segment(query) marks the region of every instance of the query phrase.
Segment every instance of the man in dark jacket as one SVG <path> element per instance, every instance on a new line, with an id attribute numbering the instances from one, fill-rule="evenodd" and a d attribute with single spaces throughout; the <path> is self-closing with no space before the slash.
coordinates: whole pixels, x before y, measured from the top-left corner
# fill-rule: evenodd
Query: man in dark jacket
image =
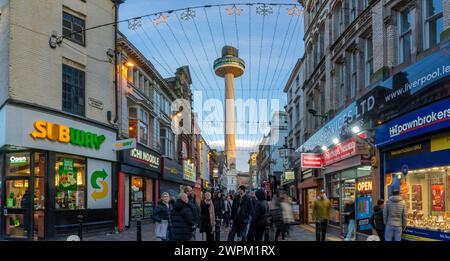
<path id="1" fill-rule="evenodd" d="M 250 227 L 249 235 L 248 240 L 251 241 L 262 241 L 266 225 L 268 225 L 270 213 L 268 204 L 266 200 L 266 194 L 263 189 L 259 189 L 255 194 L 257 200 L 255 203 L 253 211 L 253 215 Z"/>
<path id="2" fill-rule="evenodd" d="M 189 204 L 190 204 L 193 211 L 193 213 L 194 219 L 198 227 L 200 224 L 200 208 L 196 202 L 195 195 L 193 190 L 192 187 L 188 186 L 186 188 L 185 186 L 184 193 L 188 194 L 187 195 L 189 200 Z"/>
<path id="3" fill-rule="evenodd" d="M 193 212 L 191 204 L 189 204 L 189 200 L 187 195 L 184 193 L 180 193 L 179 197 L 174 206 L 172 213 L 172 236 L 173 240 L 178 241 L 189 241 L 193 238 L 192 235 L 195 230 L 197 224 L 194 220 Z"/>
<path id="4" fill-rule="evenodd" d="M 378 200 L 377 204 L 373 209 L 373 213 L 371 217 L 370 222 L 372 226 L 376 231 L 380 239 L 380 241 L 385 241 L 385 225 L 383 219 L 383 206 L 384 202 L 382 199 Z"/>
<path id="5" fill-rule="evenodd" d="M 245 235 L 242 235 L 245 226 L 248 224 L 251 212 L 252 212 L 252 206 L 250 198 L 245 194 L 245 190 L 246 190 L 245 186 L 240 186 L 238 190 L 238 195 L 233 202 L 231 214 L 232 228 L 230 232 L 228 237 L 228 241 L 233 241 L 237 232 L 238 237 L 242 237 L 242 240 L 245 241 Z"/>
<path id="6" fill-rule="evenodd" d="M 223 199 L 222 195 L 219 191 L 214 197 L 213 202 L 216 218 L 220 220 L 224 218 L 225 208 L 225 203 Z"/>

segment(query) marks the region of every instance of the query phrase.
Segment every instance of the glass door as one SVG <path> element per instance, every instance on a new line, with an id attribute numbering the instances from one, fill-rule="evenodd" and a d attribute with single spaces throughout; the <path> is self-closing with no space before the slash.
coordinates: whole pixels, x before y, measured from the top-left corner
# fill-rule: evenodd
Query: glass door
<path id="1" fill-rule="evenodd" d="M 42 153 L 34 153 L 34 183 L 33 190 L 34 188 L 33 209 L 33 240 L 45 240 L 45 212 L 46 192 L 45 187 L 47 175 L 46 174 L 46 164 L 47 160 L 46 158 L 46 154 Z"/>
<path id="2" fill-rule="evenodd" d="M 3 195 L 2 198 L 3 212 L 2 223 L 5 239 L 21 239 L 26 240 L 30 238 L 31 232 L 30 228 L 31 228 L 30 210 L 32 205 L 31 187 L 30 162 L 30 153 L 25 152 L 24 152 L 6 154 L 5 161 L 5 171 L 2 184 Z"/>

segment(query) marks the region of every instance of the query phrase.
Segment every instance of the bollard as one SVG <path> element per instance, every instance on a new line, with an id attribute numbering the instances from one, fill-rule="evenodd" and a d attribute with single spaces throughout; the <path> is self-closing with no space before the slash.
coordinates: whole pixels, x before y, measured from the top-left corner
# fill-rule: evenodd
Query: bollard
<path id="1" fill-rule="evenodd" d="M 83 217 L 84 219 L 83 215 L 78 215 L 77 218 L 79 225 L 78 236 L 81 242 L 82 240 L 83 242 L 83 235 L 82 237 L 83 231 Z"/>
<path id="2" fill-rule="evenodd" d="M 221 219 L 217 218 L 216 220 L 215 231 L 216 241 L 220 241 L 220 231 L 221 223 Z"/>
<path id="3" fill-rule="evenodd" d="M 141 232 L 141 220 L 137 220 L 136 223 L 137 221 L 137 241 L 142 241 Z"/>

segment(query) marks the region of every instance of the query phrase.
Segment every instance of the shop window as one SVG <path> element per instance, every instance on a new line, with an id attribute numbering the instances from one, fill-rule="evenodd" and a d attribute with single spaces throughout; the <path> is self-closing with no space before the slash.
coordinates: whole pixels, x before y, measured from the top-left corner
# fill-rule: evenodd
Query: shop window
<path id="1" fill-rule="evenodd" d="M 429 48 L 434 46 L 440 42 L 440 35 L 443 30 L 443 0 L 424 0 L 424 42 L 425 48 Z"/>
<path id="2" fill-rule="evenodd" d="M 142 109 L 140 110 L 139 127 L 139 141 L 143 144 L 148 145 L 148 140 L 149 132 L 148 134 L 149 122 L 149 116 L 148 112 L 147 112 Z"/>
<path id="3" fill-rule="evenodd" d="M 450 166 L 445 167 L 439 167 L 410 170 L 406 176 L 401 173 L 389 173 L 385 175 L 385 198 L 391 197 L 393 189 L 398 189 L 407 207 L 407 224 L 409 227 L 446 232 L 450 232 L 450 194 L 448 189 L 450 182 Z"/>
<path id="4" fill-rule="evenodd" d="M 373 46 L 372 37 L 370 37 L 365 40 L 365 49 L 364 53 L 365 61 L 365 84 L 367 87 L 370 83 L 370 80 L 371 76 L 373 73 Z"/>
<path id="5" fill-rule="evenodd" d="M 56 205 L 56 209 L 67 209 L 72 210 L 85 208 L 86 174 L 86 161 L 84 158 L 65 155 L 57 155 L 55 168 L 56 172 L 55 177 Z"/>
<path id="6" fill-rule="evenodd" d="M 30 153 L 26 152 L 24 153 L 14 153 L 6 154 L 6 176 L 30 176 Z"/>

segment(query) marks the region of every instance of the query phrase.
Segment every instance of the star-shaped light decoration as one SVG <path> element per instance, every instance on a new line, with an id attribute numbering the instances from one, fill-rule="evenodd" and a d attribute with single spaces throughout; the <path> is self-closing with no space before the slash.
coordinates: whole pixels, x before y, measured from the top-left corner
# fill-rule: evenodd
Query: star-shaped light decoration
<path id="1" fill-rule="evenodd" d="M 196 16 L 196 12 L 194 10 L 189 9 L 185 10 L 185 11 L 181 13 L 181 19 L 185 21 L 191 20 L 192 19 Z"/>
<path id="2" fill-rule="evenodd" d="M 262 5 L 257 7 L 256 9 L 256 13 L 263 16 L 267 16 L 272 14 L 273 13 L 273 9 L 272 7 L 265 4 Z"/>
<path id="3" fill-rule="evenodd" d="M 169 17 L 170 16 L 159 14 L 153 21 L 154 25 L 158 25 L 162 23 L 166 23 L 167 24 Z"/>
<path id="4" fill-rule="evenodd" d="M 136 18 L 134 19 L 133 19 L 129 21 L 128 22 L 128 28 L 129 30 L 133 30 L 133 31 L 142 26 L 142 19 L 140 18 Z"/>
<path id="5" fill-rule="evenodd" d="M 294 6 L 291 8 L 286 9 L 288 10 L 288 15 L 293 16 L 291 15 L 299 16 L 305 11 L 302 9 L 300 9 L 296 6 Z"/>
<path id="6" fill-rule="evenodd" d="M 240 8 L 237 8 L 234 4 L 233 7 L 229 8 L 226 8 L 227 14 L 227 15 L 232 16 L 232 15 L 236 16 L 240 16 L 242 11 L 244 10 Z"/>

